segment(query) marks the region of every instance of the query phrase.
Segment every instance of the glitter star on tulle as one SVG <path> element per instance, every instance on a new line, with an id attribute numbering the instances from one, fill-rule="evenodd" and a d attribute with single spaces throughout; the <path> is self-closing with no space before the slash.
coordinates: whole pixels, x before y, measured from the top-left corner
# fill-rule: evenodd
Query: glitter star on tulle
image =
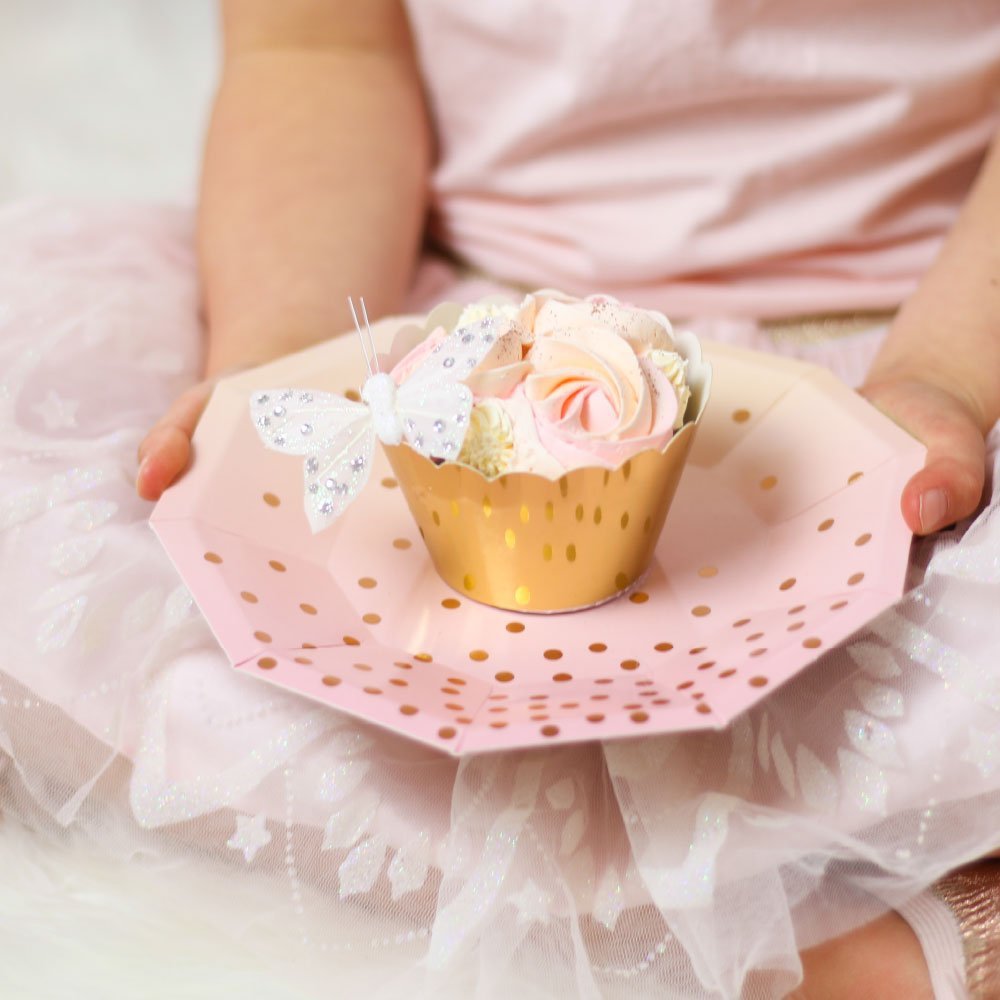
<path id="1" fill-rule="evenodd" d="M 266 818 L 262 813 L 252 817 L 245 815 L 237 815 L 237 830 L 227 842 L 228 847 L 242 852 L 247 863 L 251 862 L 258 851 L 271 842 L 272 835 L 266 828 Z"/>

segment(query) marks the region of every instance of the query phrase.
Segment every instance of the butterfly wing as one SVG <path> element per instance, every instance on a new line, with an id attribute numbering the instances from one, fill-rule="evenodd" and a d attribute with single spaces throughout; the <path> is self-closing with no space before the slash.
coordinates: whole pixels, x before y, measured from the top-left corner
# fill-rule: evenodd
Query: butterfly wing
<path id="1" fill-rule="evenodd" d="M 501 341 L 520 357 L 520 339 L 509 319 L 496 315 L 487 315 L 455 330 L 437 345 L 421 364 L 398 390 L 397 405 L 403 424 L 405 440 L 416 450 L 430 457 L 453 460 L 458 456 L 466 433 L 473 400 L 473 393 L 463 382 Z"/>
<path id="2" fill-rule="evenodd" d="M 363 405 L 329 393 L 312 390 L 277 389 L 255 391 L 250 400 L 251 416 L 259 435 L 266 446 L 282 453 L 304 457 L 304 506 L 313 533 L 330 525 L 354 499 L 366 483 L 370 470 L 374 445 L 374 432 L 369 409 Z"/>

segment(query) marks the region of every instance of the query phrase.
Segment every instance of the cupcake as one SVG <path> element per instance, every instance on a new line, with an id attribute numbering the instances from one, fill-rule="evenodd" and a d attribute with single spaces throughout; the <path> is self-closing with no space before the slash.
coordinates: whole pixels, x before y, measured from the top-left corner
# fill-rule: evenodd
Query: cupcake
<path id="1" fill-rule="evenodd" d="M 422 325 L 404 326 L 397 335 L 383 371 L 377 371 L 373 345 L 367 353 L 372 373 L 357 403 L 317 391 L 261 390 L 251 398 L 251 413 L 262 439 L 272 448 L 305 456 L 306 508 L 315 531 L 330 523 L 358 493 L 367 477 L 375 436 L 380 439 L 438 573 L 456 592 L 488 605 L 525 612 L 559 612 L 592 607 L 630 590 L 647 570 L 709 394 L 711 372 L 692 333 L 675 334 L 667 317 L 598 294 L 582 300 L 545 290 L 528 295 L 520 304 L 485 302 L 464 308 L 448 303 L 433 310 Z"/>

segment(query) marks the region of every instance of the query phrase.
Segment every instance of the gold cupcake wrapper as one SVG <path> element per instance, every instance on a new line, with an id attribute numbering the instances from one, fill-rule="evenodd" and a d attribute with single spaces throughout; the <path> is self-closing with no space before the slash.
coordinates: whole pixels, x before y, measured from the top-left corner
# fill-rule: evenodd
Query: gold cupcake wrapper
<path id="1" fill-rule="evenodd" d="M 555 481 L 528 472 L 511 473 L 489 480 L 472 468 L 452 463 L 436 464 L 404 445 L 384 449 L 438 572 L 447 584 L 464 596 L 497 608 L 538 613 L 578 610 L 603 603 L 630 589 L 648 568 L 696 432 L 697 422 L 685 424 L 662 450 L 641 452 L 613 471 L 594 466 L 574 470 Z"/>

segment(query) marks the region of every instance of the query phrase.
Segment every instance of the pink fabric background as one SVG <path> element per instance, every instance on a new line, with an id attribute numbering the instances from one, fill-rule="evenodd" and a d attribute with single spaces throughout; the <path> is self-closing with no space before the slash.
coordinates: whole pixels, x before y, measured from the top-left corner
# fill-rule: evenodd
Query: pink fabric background
<path id="1" fill-rule="evenodd" d="M 439 136 L 440 161 L 433 179 L 435 230 L 442 241 L 473 266 L 508 281 L 588 293 L 596 288 L 676 314 L 788 315 L 897 306 L 932 259 L 1000 122 L 1000 10 L 994 0 L 834 0 L 814 5 L 793 0 L 654 3 L 638 0 L 584 6 L 571 0 L 512 1 L 491 5 L 424 0 L 410 4 L 410 14 Z"/>

